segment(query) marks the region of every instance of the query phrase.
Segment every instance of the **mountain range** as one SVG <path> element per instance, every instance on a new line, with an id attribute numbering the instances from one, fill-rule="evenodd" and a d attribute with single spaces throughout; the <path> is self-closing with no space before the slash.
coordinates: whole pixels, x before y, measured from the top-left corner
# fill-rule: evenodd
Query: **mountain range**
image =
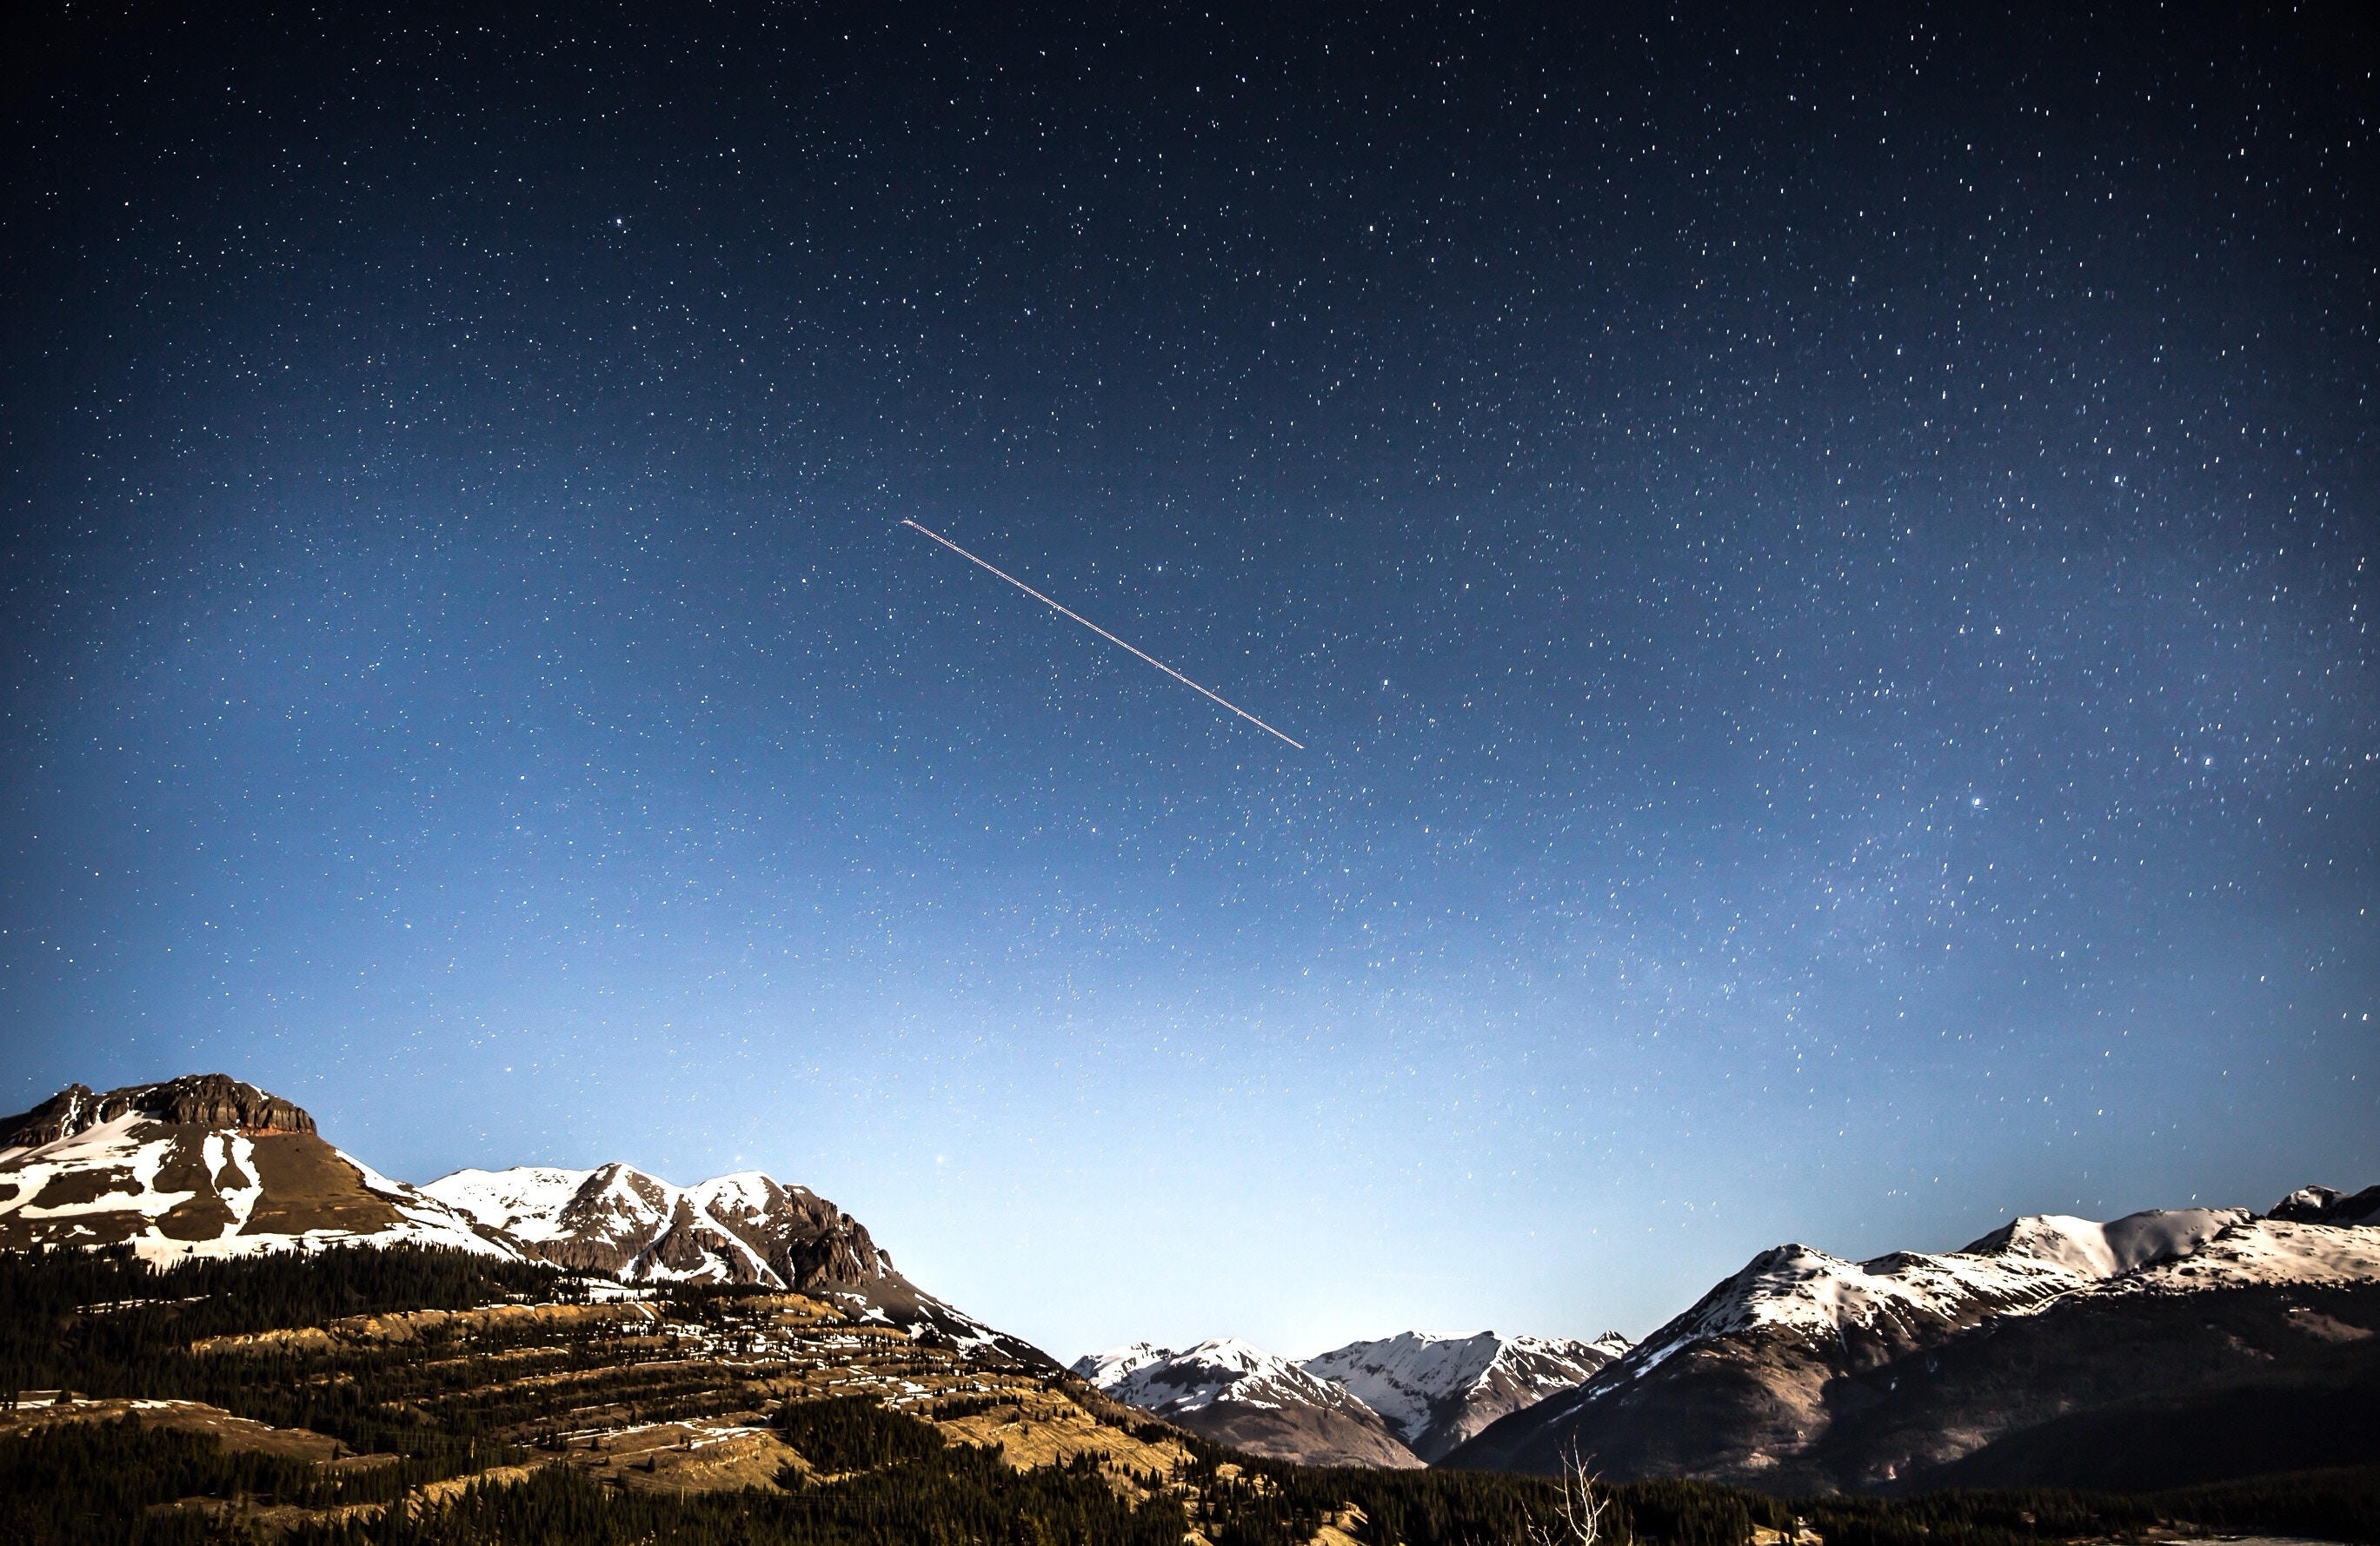
<path id="1" fill-rule="evenodd" d="M 1071 1366 L 1074 1372 L 1116 1399 L 1142 1407 L 1202 1435 L 1258 1454 L 1308 1464 L 1415 1467 L 1437 1460 L 1499 1418 L 1579 1384 L 1630 1347 L 1616 1332 L 1588 1342 L 1482 1333 L 1460 1337 L 1409 1331 L 1387 1339 L 1357 1342 L 1296 1363 L 1234 1338 L 1210 1339 L 1181 1352 L 1141 1342 L 1083 1357 Z"/>
<path id="2" fill-rule="evenodd" d="M 2057 1215 L 2021 1218 L 1952 1253 L 1898 1252 L 1854 1263 L 1798 1244 L 1770 1249 L 1577 1388 L 1500 1419 L 1445 1457 L 1452 1467 L 1551 1473 L 1574 1454 L 1612 1478 L 1684 1475 L 1791 1492 L 2015 1485 L 2133 1489 L 2374 1459 L 2371 1419 L 2380 1384 L 2380 1187 L 2350 1196 L 2315 1187 L 2290 1195 L 2262 1216 L 2240 1208 L 2142 1212 L 2107 1224 Z"/>
<path id="3" fill-rule="evenodd" d="M 811 1191 L 749 1171 L 681 1189 L 621 1163 L 582 1169 L 463 1170 L 419 1187 L 389 1178 L 319 1137 L 312 1117 L 295 1105 L 219 1073 L 98 1093 L 77 1083 L 25 1114 L 0 1121 L 0 1249 L 127 1244 L 155 1262 L 348 1245 L 444 1247 L 601 1274 L 629 1282 L 716 1282 L 781 1287 L 843 1300 L 864 1318 L 907 1331 L 913 1338 L 1054 1370 L 1052 1359 L 1021 1340 L 995 1331 L 910 1283 L 856 1220 Z"/>
<path id="4" fill-rule="evenodd" d="M 2019 1485 L 2144 1488 L 2378 1458 L 2368 1416 L 2380 1395 L 2380 1186 L 2351 1193 L 2311 1186 L 2259 1214 L 2240 1207 L 2148 1211 L 2105 1223 L 2056 1214 L 2019 1218 L 1954 1251 L 1845 1260 L 1799 1243 L 1766 1250 L 1642 1342 L 1405 1333 L 1292 1361 L 1227 1337 L 1179 1351 L 1142 1343 L 1085 1357 L 1072 1371 L 1110 1398 L 1257 1455 L 1316 1464 L 1556 1472 L 1574 1455 L 1610 1480 L 1688 1476 L 1795 1494 Z M 910 1283 L 858 1221 L 809 1190 L 747 1171 L 681 1188 L 625 1165 L 460 1171 L 418 1187 L 390 1178 L 327 1142 L 303 1109 L 227 1076 L 212 1073 L 98 1093 L 78 1084 L 0 1125 L 0 1250 L 126 1245 L 152 1262 L 353 1246 L 429 1245 L 638 1283 L 743 1285 L 833 1304 L 846 1323 L 1094 1397 L 1038 1350 L 962 1312 Z"/>

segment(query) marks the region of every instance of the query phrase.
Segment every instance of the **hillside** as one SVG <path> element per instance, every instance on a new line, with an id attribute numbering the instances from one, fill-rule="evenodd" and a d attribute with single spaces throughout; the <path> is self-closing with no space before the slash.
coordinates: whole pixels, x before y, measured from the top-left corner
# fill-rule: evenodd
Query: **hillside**
<path id="1" fill-rule="evenodd" d="M 74 1546 L 123 1542 L 281 1541 L 293 1546 L 484 1546 L 488 1543 L 841 1546 L 915 1540 L 1035 1546 L 1524 1546 L 1560 1524 L 1560 1492 L 1544 1480 L 1457 1471 L 1306 1468 L 1237 1453 L 1109 1401 L 1077 1379 L 989 1366 L 958 1351 L 921 1345 L 805 1295 L 715 1284 L 621 1288 L 503 1257 L 395 1247 L 190 1261 L 158 1271 L 122 1250 L 0 1258 L 0 1540 Z M 2380 1541 L 2380 1473 L 2366 1469 L 2149 1498 L 1970 1494 L 1903 1504 L 1842 1498 L 1779 1499 L 1709 1484 L 1668 1482 L 1599 1487 L 1607 1546 L 1774 1546 L 1790 1537 L 1846 1546 L 2034 1546 L 2155 1529 L 2166 1540 L 2217 1528 Z"/>
<path id="2" fill-rule="evenodd" d="M 1899 1253 L 1854 1263 L 1795 1244 L 1767 1251 L 1579 1388 L 1499 1420 L 1446 1457 L 1453 1467 L 1554 1473 L 1572 1453 L 1593 1455 L 1608 1476 L 1694 1476 L 1780 1492 L 1889 1490 L 1977 1483 L 2148 1488 L 2307 1465 L 2363 1463 L 2374 1457 L 2363 1413 L 2380 1392 L 2380 1228 L 2334 1220 L 2367 1216 L 2336 1192 L 2310 1188 L 2262 1218 L 2243 1209 L 2150 1212 L 2105 1224 L 2056 1216 L 2020 1219 L 1954 1253 Z"/>

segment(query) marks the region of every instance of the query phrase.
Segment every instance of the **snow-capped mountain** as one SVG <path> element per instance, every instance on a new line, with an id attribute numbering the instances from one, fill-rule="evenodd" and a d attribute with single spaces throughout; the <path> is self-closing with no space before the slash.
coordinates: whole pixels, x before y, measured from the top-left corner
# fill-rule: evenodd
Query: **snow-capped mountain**
<path id="1" fill-rule="evenodd" d="M 2380 1319 L 2380 1228 L 2295 1219 L 2341 1216 L 2341 1194 L 2309 1188 L 2262 1218 L 2244 1209 L 2153 1210 L 2104 1224 L 2058 1214 L 2021 1218 L 1953 1253 L 1896 1253 L 1857 1263 L 1797 1244 L 1767 1250 L 1576 1390 L 1499 1420 L 1447 1457 L 1451 1465 L 1553 1471 L 1567 1453 L 1595 1454 L 1608 1476 L 1688 1474 L 1784 1488 L 1876 1487 L 1912 1478 L 2087 1485 L 2161 1485 L 2158 1473 L 2120 1470 L 2168 1419 L 2197 1434 L 2235 1430 L 2252 1412 L 2254 1431 L 2232 1434 L 2241 1453 L 2295 1426 L 2268 1421 L 2255 1400 L 2235 1399 L 2212 1416 L 2198 1409 L 2216 1386 L 2269 1386 L 2278 1405 L 2313 1410 L 2291 1383 L 2364 1359 L 2380 1381 L 2380 1359 L 2359 1351 Z M 2094 1444 L 2026 1435 L 2052 1418 L 2079 1431 L 2121 1401 L 2147 1403 Z M 2293 1465 L 2320 1464 L 2325 1440 L 2316 1431 Z"/>
<path id="2" fill-rule="evenodd" d="M 426 1184 L 421 1190 L 560 1265 L 639 1280 L 721 1281 L 768 1284 L 800 1289 L 863 1284 L 892 1273 L 891 1259 L 876 1248 L 864 1226 L 805 1188 L 787 1188 L 756 1171 L 720 1177 L 686 1190 L 616 1162 L 585 1171 L 540 1167 L 459 1171 Z"/>
<path id="3" fill-rule="evenodd" d="M 2268 1216 L 2277 1220 L 2298 1223 L 2356 1225 L 2380 1224 L 2380 1184 L 2350 1195 L 2325 1186 L 2313 1186 L 2295 1191 L 2277 1204 Z"/>
<path id="4" fill-rule="evenodd" d="M 2058 1214 L 2022 1217 L 1953 1253 L 1895 1252 L 1863 1263 L 1845 1261 L 1796 1243 L 1766 1250 L 1680 1317 L 1659 1329 L 1629 1359 L 1633 1379 L 1694 1344 L 1762 1327 L 1832 1338 L 1872 1337 L 1888 1347 L 1909 1347 L 2003 1312 L 2034 1308 L 2111 1277 L 2195 1250 L 2226 1228 L 2254 1217 L 2247 1209 L 2147 1211 L 2105 1224 Z"/>
<path id="5" fill-rule="evenodd" d="M 1354 1343 L 1303 1361 L 1304 1371 L 1344 1387 L 1379 1415 L 1418 1457 L 1433 1462 L 1503 1416 L 1579 1385 L 1631 1348 L 1625 1338 L 1611 1331 L 1591 1342 L 1484 1333 L 1460 1337 L 1409 1331 L 1390 1338 Z"/>
<path id="6" fill-rule="evenodd" d="M 1085 1356 L 1071 1370 L 1110 1395 L 1213 1439 L 1261 1455 L 1309 1464 L 1413 1468 L 1423 1464 L 1394 1434 L 1378 1413 L 1339 1384 L 1236 1338 L 1222 1336 L 1179 1352 L 1139 1343 Z"/>
<path id="7" fill-rule="evenodd" d="M 900 1274 L 859 1222 L 806 1189 L 784 1186 L 759 1172 L 735 1173 L 683 1190 L 619 1163 L 583 1171 L 545 1167 L 458 1172 L 419 1188 L 390 1179 L 322 1141 L 310 1116 L 289 1102 L 218 1073 L 98 1093 L 76 1084 L 27 1113 L 0 1121 L 0 1249 L 130 1243 L 144 1257 L 159 1260 L 349 1245 L 451 1247 L 643 1281 L 717 1281 L 780 1286 L 838 1298 L 864 1317 L 976 1355 L 1056 1370 L 1047 1356 L 925 1293 Z"/>
<path id="8" fill-rule="evenodd" d="M 217 1073 L 97 1093 L 78 1083 L 28 1112 L 0 1123 L 0 1249 L 130 1243 L 142 1257 L 160 1261 L 352 1244 L 413 1244 L 517 1257 L 518 1248 L 480 1231 L 472 1219 L 413 1187 L 390 1179 L 320 1139 L 311 1117 L 292 1104 Z"/>
<path id="9" fill-rule="evenodd" d="M 621 1163 L 583 1170 L 545 1167 L 458 1171 L 426 1184 L 421 1190 L 531 1255 L 574 1270 L 599 1272 L 630 1281 L 723 1282 L 777 1286 L 837 1297 L 916 1337 L 1035 1364 L 1050 1364 L 1037 1348 L 995 1331 L 908 1282 L 858 1221 L 805 1188 L 785 1186 L 759 1172 L 740 1172 L 682 1188 Z"/>

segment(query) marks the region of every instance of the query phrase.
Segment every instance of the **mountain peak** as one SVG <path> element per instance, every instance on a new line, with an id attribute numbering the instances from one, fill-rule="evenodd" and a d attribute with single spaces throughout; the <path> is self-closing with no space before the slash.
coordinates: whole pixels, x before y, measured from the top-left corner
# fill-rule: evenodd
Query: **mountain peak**
<path id="1" fill-rule="evenodd" d="M 2330 1187 L 2316 1185 L 2297 1190 L 2276 1204 L 2267 1216 L 2283 1222 L 2332 1225 L 2357 1225 L 2380 1223 L 2380 1184 L 2350 1194 Z"/>
<path id="2" fill-rule="evenodd" d="M 1961 1255 L 2019 1255 L 2061 1266 L 2095 1281 L 2114 1277 L 2156 1262 L 2189 1254 L 2207 1243 L 2224 1229 L 2254 1217 L 2246 1208 L 2145 1210 L 2104 1224 L 2070 1215 L 2029 1215 L 2019 1218 L 1963 1248 Z"/>
<path id="3" fill-rule="evenodd" d="M 1180 1353 L 1141 1342 L 1085 1356 L 1073 1371 L 1111 1396 L 1217 1440 L 1263 1455 L 1306 1463 L 1409 1468 L 1422 1464 L 1369 1407 L 1341 1385 L 1232 1335 L 1209 1338 Z"/>
<path id="4" fill-rule="evenodd" d="M 311 1117 L 293 1104 L 224 1074 L 204 1074 L 99 1093 L 76 1084 L 0 1128 L 0 1249 L 129 1244 L 144 1257 L 231 1256 L 335 1243 L 431 1245 L 508 1256 L 514 1248 L 486 1238 L 453 1210 L 363 1166 L 320 1139 Z"/>
<path id="5" fill-rule="evenodd" d="M 1303 1369 L 1337 1383 L 1373 1408 L 1419 1457 L 1434 1460 L 1506 1414 L 1582 1383 L 1629 1348 L 1628 1341 L 1610 1332 L 1597 1343 L 1532 1336 L 1502 1336 L 1491 1330 L 1465 1335 L 1410 1331 L 1384 1339 L 1354 1343 L 1305 1360 Z"/>
<path id="6" fill-rule="evenodd" d="M 1500 1421 L 1448 1459 L 1451 1465 L 1555 1472 L 1571 1453 L 1600 1454 L 1610 1476 L 1687 1474 L 1770 1488 L 1826 1489 L 1905 1482 L 1924 1472 L 1950 1486 L 1994 1474 L 2057 1485 L 2110 1485 L 2082 1455 L 2179 1442 L 2183 1430 L 2225 1432 L 2225 1444 L 2326 1443 L 2321 1420 L 2273 1440 L 2269 1418 L 2289 1407 L 2240 1401 L 2220 1380 L 2235 1378 L 2244 1354 L 2271 1378 L 2337 1380 L 2341 1348 L 2371 1338 L 2370 1305 L 2380 1283 L 2380 1233 L 2352 1220 L 2380 1214 L 2380 1188 L 2359 1199 L 2309 1187 L 2262 1218 L 2244 1209 L 2147 1210 L 2106 1223 L 2059 1214 L 2021 1216 L 1956 1252 L 1894 1252 L 1854 1263 L 1798 1244 L 1768 1249 L 1579 1390 Z M 1982 1455 L 2067 1401 L 2096 1412 L 2080 1431 L 2104 1442 L 2010 1438 L 1996 1460 Z M 2143 1382 L 2199 1403 L 2144 1429 L 2139 1410 L 2107 1408 L 2106 1392 L 2135 1392 Z M 2196 1350 L 2161 1369 L 2146 1351 L 2182 1341 Z M 1832 1392 L 1859 1390 L 1860 1402 L 1838 1405 Z M 2045 1381 L 2059 1401 L 2024 1394 Z"/>
<path id="7" fill-rule="evenodd" d="M 894 1276 L 890 1258 L 875 1246 L 863 1225 L 805 1188 L 785 1186 L 759 1171 L 737 1172 L 682 1189 L 622 1162 L 611 1162 L 586 1171 L 528 1166 L 505 1171 L 462 1170 L 429 1182 L 422 1190 L 560 1265 L 638 1279 L 755 1283 L 801 1289 L 855 1288 Z"/>
<path id="8" fill-rule="evenodd" d="M 197 1127 L 249 1134 L 316 1132 L 313 1117 L 292 1103 L 222 1073 L 187 1075 L 162 1082 L 116 1088 L 102 1094 L 80 1083 L 72 1084 L 28 1112 L 0 1120 L 0 1151 L 33 1148 L 77 1135 L 130 1115 L 170 1125 Z"/>

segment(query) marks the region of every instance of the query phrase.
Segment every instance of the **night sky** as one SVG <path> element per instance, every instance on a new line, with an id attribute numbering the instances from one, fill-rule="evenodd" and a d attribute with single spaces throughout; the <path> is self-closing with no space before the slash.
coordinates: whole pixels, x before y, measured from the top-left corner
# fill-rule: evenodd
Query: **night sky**
<path id="1" fill-rule="evenodd" d="M 0 1102 L 220 1069 L 299 1101 L 338 1143 L 393 1175 L 624 1158 L 679 1182 L 758 1166 L 842 1202 L 929 1288 L 1053 1350 L 1233 1333 L 1290 1355 L 1411 1327 L 1641 1335 L 1763 1246 L 1795 1238 L 1843 1254 L 1956 1247 L 2018 1212 L 2119 1213 L 2380 1181 L 2380 52 L 2368 9 L 1936 8 L 1114 8 L 1011 21 L 995 7 L 642 6 L 262 12 L 25 5 L 7 22 L 0 223 Z M 1305 743 L 1295 751 L 900 525 L 924 523 Z"/>

